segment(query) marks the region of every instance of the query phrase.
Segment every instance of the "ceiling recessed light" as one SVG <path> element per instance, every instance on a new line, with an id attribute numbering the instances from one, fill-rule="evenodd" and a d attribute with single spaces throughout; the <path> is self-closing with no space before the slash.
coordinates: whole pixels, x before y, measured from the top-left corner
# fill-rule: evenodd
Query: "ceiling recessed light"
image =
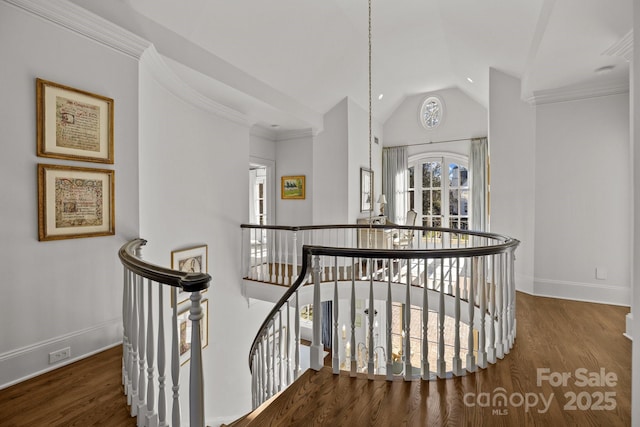
<path id="1" fill-rule="evenodd" d="M 467 77 L 467 80 L 469 83 L 473 83 L 474 82 L 473 79 L 472 79 L 469 77 Z"/>
<path id="2" fill-rule="evenodd" d="M 614 67 L 613 65 L 607 65 L 609 66 L 604 66 L 599 68 L 594 71 L 597 74 L 607 74 L 613 71 Z"/>
<path id="3" fill-rule="evenodd" d="M 279 128 L 281 126 L 278 124 L 272 124 L 271 127 L 275 129 Z"/>
<path id="4" fill-rule="evenodd" d="M 378 97 L 379 100 L 382 100 L 384 95 L 381 93 Z"/>

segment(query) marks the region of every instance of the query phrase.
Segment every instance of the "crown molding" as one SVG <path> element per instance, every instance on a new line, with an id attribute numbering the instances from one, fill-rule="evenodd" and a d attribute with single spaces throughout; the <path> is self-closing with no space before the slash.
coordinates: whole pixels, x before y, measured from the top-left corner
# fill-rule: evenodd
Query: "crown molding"
<path id="1" fill-rule="evenodd" d="M 55 24 L 82 35 L 97 42 L 105 45 L 136 59 L 140 58 L 143 53 L 152 43 L 96 15 L 77 5 L 66 0 L 4 0 L 5 2 Z"/>
<path id="2" fill-rule="evenodd" d="M 624 84 L 618 83 L 618 84 L 578 87 L 570 87 L 547 90 L 535 91 L 532 96 L 524 101 L 532 105 L 538 105 L 578 100 L 604 96 L 624 94 L 629 92 L 629 83 Z"/>
<path id="3" fill-rule="evenodd" d="M 285 141 L 302 138 L 310 138 L 316 136 L 316 133 L 310 128 L 308 129 L 297 129 L 278 131 L 276 141 Z"/>
<path id="4" fill-rule="evenodd" d="M 250 135 L 270 140 L 275 142 L 277 139 L 277 133 L 276 131 L 259 124 L 254 124 L 250 130 Z"/>
<path id="5" fill-rule="evenodd" d="M 633 30 L 630 30 L 625 36 L 603 52 L 602 55 L 622 57 L 628 62 L 630 62 L 633 56 Z"/>
<path id="6" fill-rule="evenodd" d="M 196 107 L 225 119 L 244 126 L 250 126 L 247 116 L 235 110 L 217 102 L 195 90 L 176 74 L 157 51 L 152 44 L 141 56 L 141 62 L 148 66 L 148 68 L 153 78 L 175 96 Z"/>

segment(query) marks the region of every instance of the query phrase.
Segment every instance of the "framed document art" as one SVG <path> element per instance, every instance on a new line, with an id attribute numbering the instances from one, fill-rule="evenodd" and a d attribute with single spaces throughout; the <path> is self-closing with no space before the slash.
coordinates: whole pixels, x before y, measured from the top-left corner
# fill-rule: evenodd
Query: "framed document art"
<path id="1" fill-rule="evenodd" d="M 361 212 L 373 211 L 373 170 L 366 168 L 360 168 L 360 190 Z"/>
<path id="2" fill-rule="evenodd" d="M 114 178 L 115 171 L 111 170 L 42 164 L 38 164 L 38 207 L 39 241 L 111 235 L 115 235 Z"/>
<path id="3" fill-rule="evenodd" d="M 181 365 L 187 363 L 190 359 L 192 322 L 189 319 L 189 308 L 185 308 L 177 316 L 179 340 L 179 345 L 180 361 Z M 203 312 L 203 316 L 200 321 L 201 343 L 201 348 L 203 349 L 208 346 L 208 299 L 201 302 L 201 307 Z"/>
<path id="4" fill-rule="evenodd" d="M 37 156 L 44 157 L 114 164 L 113 126 L 114 120 L 113 112 L 114 108 L 114 101 L 110 98 L 65 86 L 41 79 L 36 79 L 37 147 Z"/>
<path id="5" fill-rule="evenodd" d="M 208 273 L 208 246 L 205 245 L 185 249 L 177 250 L 171 252 L 171 268 L 182 272 L 201 273 Z M 191 297 L 189 292 L 184 292 L 180 289 L 178 289 L 177 295 L 178 305 L 187 300 Z M 175 303 L 172 291 L 171 304 L 172 308 Z"/>
<path id="6" fill-rule="evenodd" d="M 282 176 L 281 181 L 281 199 L 305 199 L 305 176 L 303 175 L 301 176 Z"/>

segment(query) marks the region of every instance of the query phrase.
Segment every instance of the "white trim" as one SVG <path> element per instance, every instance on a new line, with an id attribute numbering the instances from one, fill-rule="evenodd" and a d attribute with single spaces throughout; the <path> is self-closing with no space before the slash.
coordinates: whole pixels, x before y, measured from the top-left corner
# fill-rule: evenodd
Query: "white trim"
<path id="1" fill-rule="evenodd" d="M 630 307 L 630 290 L 628 287 L 611 285 L 600 285 L 596 284 L 535 278 L 534 283 L 533 295 L 587 302 L 616 305 Z"/>
<path id="2" fill-rule="evenodd" d="M 270 129 L 258 124 L 256 124 L 251 127 L 250 131 L 250 135 L 260 137 L 275 142 L 277 139 L 277 131 Z"/>
<path id="3" fill-rule="evenodd" d="M 5 2 L 42 18 L 114 49 L 136 59 L 140 58 L 143 53 L 152 43 L 96 15 L 77 5 L 66 0 L 4 0 Z"/>
<path id="4" fill-rule="evenodd" d="M 143 54 L 140 60 L 147 65 L 153 78 L 175 96 L 195 107 L 203 110 L 235 123 L 248 127 L 250 124 L 247 116 L 235 110 L 217 102 L 195 90 L 183 80 L 171 69 L 162 56 L 157 51 L 152 44 Z"/>
<path id="5" fill-rule="evenodd" d="M 579 100 L 597 97 L 624 94 L 629 92 L 629 85 L 627 81 L 626 83 L 621 83 L 605 85 L 582 87 L 573 87 L 545 90 L 538 91 L 534 92 L 532 96 L 525 101 L 532 105 L 538 105 Z"/>
<path id="6" fill-rule="evenodd" d="M 624 336 L 631 340 L 633 340 L 633 332 L 632 334 L 633 328 L 632 329 L 633 323 L 633 313 L 629 312 L 626 316 L 626 329 L 625 333 L 623 333 Z"/>
<path id="7" fill-rule="evenodd" d="M 0 390 L 98 353 L 121 343 L 122 335 L 122 318 L 116 318 L 91 327 L 76 331 L 4 353 L 0 355 Z M 48 353 L 65 347 L 70 347 L 72 357 L 59 363 L 48 365 Z"/>
<path id="8" fill-rule="evenodd" d="M 308 137 L 312 137 L 316 135 L 313 130 L 314 129 L 302 129 L 286 130 L 278 132 L 277 133 L 276 141 L 284 141 Z"/>

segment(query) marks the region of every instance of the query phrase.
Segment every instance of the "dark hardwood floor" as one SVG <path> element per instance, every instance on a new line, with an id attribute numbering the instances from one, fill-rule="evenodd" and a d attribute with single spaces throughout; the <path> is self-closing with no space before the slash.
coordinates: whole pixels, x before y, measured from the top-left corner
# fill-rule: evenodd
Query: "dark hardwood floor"
<path id="1" fill-rule="evenodd" d="M 324 370 L 318 372 L 308 371 L 293 386 L 286 390 L 266 408 L 262 408 L 235 425 L 304 426 L 549 426 L 630 426 L 631 342 L 622 336 L 628 308 L 536 297 L 519 293 L 517 302 L 518 336 L 511 352 L 495 365 L 465 377 L 438 381 L 370 381 L 364 378 L 350 378 L 346 373 L 336 376 Z M 0 426 L 135 426 L 135 420 L 129 417 L 120 382 L 121 348 L 116 347 L 97 355 L 0 391 Z M 553 384 L 546 380 L 539 381 L 538 369 L 548 369 L 549 374 L 571 373 L 565 384 Z M 576 378 L 576 370 L 581 368 L 592 374 L 594 383 L 582 384 L 580 372 Z M 492 405 L 492 399 L 501 393 L 500 387 L 508 400 L 506 406 Z M 530 399 L 530 409 L 521 404 L 519 396 Z M 547 408 L 541 400 L 541 395 L 550 403 Z M 609 378 L 600 378 L 602 368 Z M 613 386 L 613 373 L 617 378 Z"/>

